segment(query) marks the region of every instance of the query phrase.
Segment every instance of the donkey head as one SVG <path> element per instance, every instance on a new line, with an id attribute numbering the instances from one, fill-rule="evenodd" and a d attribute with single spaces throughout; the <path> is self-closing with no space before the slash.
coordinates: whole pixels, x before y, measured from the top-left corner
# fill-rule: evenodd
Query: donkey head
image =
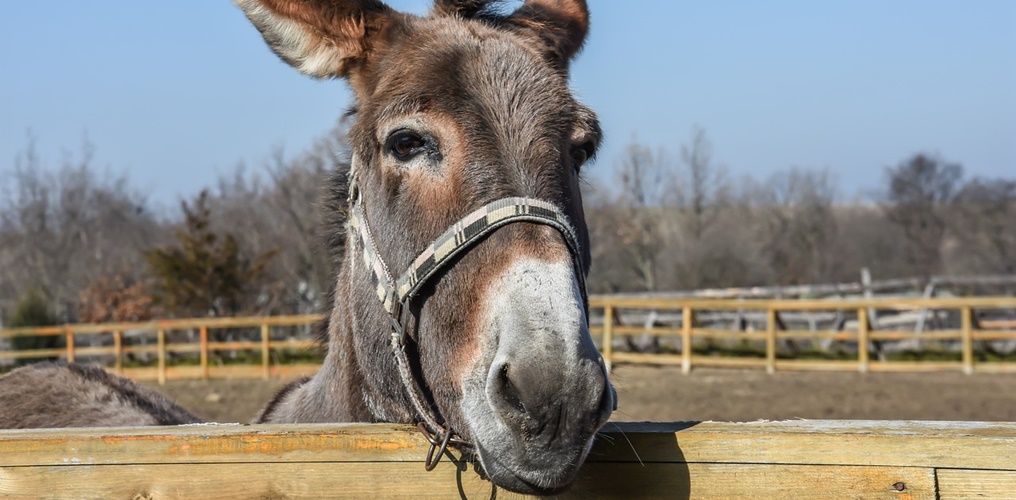
<path id="1" fill-rule="evenodd" d="M 593 112 L 575 101 L 567 86 L 568 64 L 583 44 L 589 16 L 583 0 L 529 0 L 512 14 L 500 14 L 485 0 L 438 0 L 429 17 L 400 14 L 378 0 L 235 0 L 264 36 L 272 50 L 299 71 L 317 78 L 347 78 L 357 98 L 356 120 L 350 131 L 352 167 L 348 177 L 385 271 L 397 276 L 450 225 L 489 203 L 507 197 L 525 197 L 553 204 L 570 222 L 577 244 L 573 249 L 558 228 L 525 222 L 513 223 L 491 233 L 457 257 L 422 287 L 410 305 L 413 372 L 443 420 L 473 446 L 485 472 L 497 484 L 517 491 L 547 493 L 569 485 L 584 460 L 596 431 L 609 418 L 615 398 L 602 361 L 588 333 L 584 280 L 590 261 L 579 183 L 579 169 L 597 150 L 600 128 Z M 348 248 L 339 278 L 329 358 L 358 364 L 359 375 L 343 378 L 363 385 L 360 399 L 367 414 L 352 417 L 410 423 L 420 418 L 395 375 L 397 367 L 388 344 L 389 321 L 356 243 L 361 236 L 350 229 Z"/>

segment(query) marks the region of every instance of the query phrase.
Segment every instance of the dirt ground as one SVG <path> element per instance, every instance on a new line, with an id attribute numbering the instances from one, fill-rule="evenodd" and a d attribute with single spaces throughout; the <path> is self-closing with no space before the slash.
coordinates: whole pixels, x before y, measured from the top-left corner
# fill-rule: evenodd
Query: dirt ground
<path id="1" fill-rule="evenodd" d="M 761 371 L 698 369 L 686 377 L 675 367 L 618 366 L 611 376 L 619 395 L 619 408 L 613 419 L 620 421 L 750 421 L 760 419 L 879 419 L 1016 421 L 1016 374 L 967 376 L 959 373 L 778 373 L 770 376 Z M 154 387 L 210 422 L 246 422 L 255 416 L 260 408 L 287 381 L 233 380 L 181 381 Z"/>

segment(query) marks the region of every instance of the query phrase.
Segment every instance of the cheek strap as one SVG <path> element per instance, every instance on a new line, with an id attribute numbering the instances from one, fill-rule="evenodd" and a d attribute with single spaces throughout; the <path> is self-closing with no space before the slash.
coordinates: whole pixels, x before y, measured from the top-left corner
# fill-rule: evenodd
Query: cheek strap
<path id="1" fill-rule="evenodd" d="M 408 307 L 424 285 L 443 269 L 456 257 L 464 253 L 475 244 L 498 229 L 512 223 L 525 222 L 547 225 L 557 229 L 564 239 L 570 251 L 583 300 L 583 307 L 588 302 L 581 263 L 580 247 L 575 232 L 566 215 L 553 204 L 539 199 L 516 197 L 502 198 L 481 207 L 453 224 L 430 244 L 396 280 L 378 251 L 378 246 L 367 220 L 361 197 L 357 188 L 349 220 L 350 228 L 359 235 L 363 264 L 367 269 L 378 298 L 395 323 L 404 330 Z"/>
<path id="2" fill-rule="evenodd" d="M 574 230 L 566 215 L 552 203 L 538 199 L 518 197 L 503 198 L 487 204 L 457 221 L 431 243 L 396 280 L 381 256 L 373 233 L 368 223 L 359 187 L 356 183 L 351 186 L 349 228 L 358 235 L 361 256 L 378 298 L 389 315 L 391 330 L 390 342 L 402 382 L 413 405 L 422 420 L 418 426 L 431 445 L 425 465 L 428 471 L 434 468 L 449 444 L 469 448 L 469 443 L 461 439 L 440 416 L 435 404 L 428 401 L 412 369 L 406 347 L 407 331 L 411 303 L 423 286 L 449 264 L 452 259 L 464 253 L 478 242 L 498 229 L 512 223 L 525 222 L 547 225 L 557 229 L 564 239 L 570 251 L 583 302 L 583 308 L 589 308 L 579 244 Z"/>

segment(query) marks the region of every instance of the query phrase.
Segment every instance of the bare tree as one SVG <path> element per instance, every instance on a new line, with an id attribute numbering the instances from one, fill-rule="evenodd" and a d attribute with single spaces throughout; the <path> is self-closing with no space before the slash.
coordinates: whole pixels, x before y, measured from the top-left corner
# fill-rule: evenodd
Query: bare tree
<path id="1" fill-rule="evenodd" d="M 960 186 L 963 170 L 961 165 L 948 162 L 941 158 L 921 153 L 885 171 L 887 190 L 884 196 L 883 205 L 887 218 L 902 230 L 908 242 L 908 251 L 917 272 L 928 275 L 942 272 L 942 246 L 947 226 L 944 212 L 953 201 Z"/>
<path id="2" fill-rule="evenodd" d="M 0 307 L 9 307 L 13 299 L 29 288 L 37 288 L 62 320 L 74 319 L 79 291 L 96 275 L 118 272 L 125 268 L 140 269 L 141 250 L 154 239 L 158 224 L 149 210 L 145 198 L 130 188 L 126 176 L 98 175 L 92 165 L 94 148 L 86 141 L 78 158 L 66 153 L 60 168 L 47 167 L 37 154 L 34 141 L 30 139 L 27 149 L 15 159 L 14 167 L 4 174 L 4 183 L 0 192 L 0 261 L 7 264 L 0 267 Z"/>
<path id="3" fill-rule="evenodd" d="M 795 284 L 828 280 L 830 272 L 835 266 L 829 259 L 830 246 L 836 231 L 836 222 L 833 209 L 837 191 L 834 176 L 826 169 L 805 169 L 794 168 L 771 175 L 766 185 L 758 215 L 761 219 L 765 232 L 762 236 L 770 264 L 782 284 Z"/>
<path id="4" fill-rule="evenodd" d="M 1016 274 L 1016 180 L 976 178 L 966 183 L 955 199 L 950 232 L 956 236 L 952 248 L 950 261 L 955 263 L 953 267 L 958 272 L 982 274 Z"/>
<path id="5" fill-rule="evenodd" d="M 703 128 L 696 126 L 692 131 L 689 143 L 681 147 L 681 162 L 672 187 L 674 205 L 670 209 L 675 218 L 674 236 L 669 252 L 673 263 L 669 281 L 671 287 L 681 289 L 728 286 L 732 284 L 755 283 L 761 278 L 756 241 L 750 234 L 753 227 L 748 218 L 754 213 L 733 195 L 734 188 L 728 177 L 726 167 L 714 161 L 712 144 Z"/>
<path id="6" fill-rule="evenodd" d="M 628 291 L 634 279 L 634 275 L 629 267 L 620 264 L 626 257 L 619 238 L 617 229 L 624 221 L 615 203 L 615 196 L 596 179 L 584 180 L 582 193 L 587 228 L 589 233 L 592 267 L 587 285 L 591 293 L 614 293 Z"/>
<path id="7" fill-rule="evenodd" d="M 257 253 L 280 249 L 279 255 L 268 263 L 264 273 L 277 285 L 262 306 L 262 310 L 295 313 L 319 312 L 326 304 L 332 281 L 334 265 L 321 228 L 326 224 L 324 202 L 328 176 L 346 154 L 346 122 L 340 121 L 337 126 L 306 151 L 288 158 L 281 148 L 276 148 L 263 170 L 250 173 L 241 164 L 232 176 L 220 179 L 219 188 L 209 199 L 209 204 L 214 207 L 212 225 L 220 232 L 230 232 L 244 248 Z"/>
<path id="8" fill-rule="evenodd" d="M 326 300 L 333 283 L 335 265 L 326 242 L 336 228 L 325 227 L 329 224 L 326 212 L 332 209 L 324 199 L 332 194 L 326 191 L 330 174 L 347 154 L 348 147 L 347 138 L 348 123 L 341 120 L 332 131 L 317 142 L 313 148 L 288 162 L 284 162 L 281 156 L 276 156 L 268 171 L 273 183 L 273 189 L 266 198 L 266 206 L 279 217 L 280 227 L 286 230 L 290 247 L 279 262 L 286 281 L 295 285 L 293 297 L 298 301 L 297 308 L 302 311 L 316 311 L 327 306 Z"/>
<path id="9" fill-rule="evenodd" d="M 834 212 L 836 223 L 836 233 L 825 256 L 832 267 L 826 282 L 843 282 L 856 280 L 858 271 L 863 268 L 870 269 L 871 274 L 882 279 L 911 277 L 913 266 L 907 251 L 908 242 L 898 227 L 887 219 L 881 207 L 857 203 L 837 208 Z"/>
<path id="10" fill-rule="evenodd" d="M 726 169 L 713 163 L 713 146 L 704 129 L 696 126 L 693 130 L 690 144 L 681 146 L 681 165 L 680 174 L 675 180 L 674 194 L 681 213 L 681 229 L 696 239 L 701 238 L 707 227 L 715 218 L 721 208 L 726 189 Z"/>
<path id="11" fill-rule="evenodd" d="M 661 217 L 668 177 L 672 175 L 672 165 L 662 151 L 654 152 L 642 144 L 633 141 L 627 147 L 617 170 L 619 190 L 617 201 L 618 210 L 623 220 L 614 228 L 626 255 L 625 262 L 634 273 L 639 289 L 650 291 L 657 289 L 658 283 L 660 253 L 665 245 Z"/>

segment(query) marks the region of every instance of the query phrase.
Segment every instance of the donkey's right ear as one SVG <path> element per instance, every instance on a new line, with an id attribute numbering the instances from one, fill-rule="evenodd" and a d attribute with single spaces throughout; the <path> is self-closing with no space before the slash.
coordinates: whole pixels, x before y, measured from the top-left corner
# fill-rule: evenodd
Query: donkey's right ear
<path id="1" fill-rule="evenodd" d="M 366 57 L 392 22 L 394 11 L 379 0 L 233 0 L 261 33 L 272 51 L 300 72 L 316 78 L 345 77 L 357 61 Z"/>

